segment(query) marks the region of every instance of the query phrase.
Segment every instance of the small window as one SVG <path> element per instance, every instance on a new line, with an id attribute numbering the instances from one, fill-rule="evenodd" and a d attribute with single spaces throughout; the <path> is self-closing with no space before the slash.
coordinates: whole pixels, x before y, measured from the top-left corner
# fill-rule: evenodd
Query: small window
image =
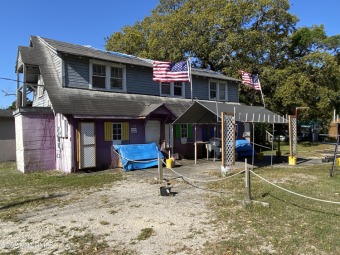
<path id="1" fill-rule="evenodd" d="M 185 83 L 183 82 L 161 82 L 160 85 L 160 95 L 165 96 L 184 97 L 185 97 L 184 89 L 185 87 Z"/>
<path id="2" fill-rule="evenodd" d="M 93 64 L 93 69 L 92 82 L 92 86 L 98 88 L 105 88 L 106 80 L 106 69 L 105 65 Z"/>
<path id="3" fill-rule="evenodd" d="M 161 85 L 161 94 L 164 95 L 171 95 L 171 84 L 168 82 L 162 82 Z"/>
<path id="4" fill-rule="evenodd" d="M 182 96 L 182 82 L 174 82 L 174 96 Z"/>
<path id="5" fill-rule="evenodd" d="M 219 83 L 219 99 L 223 101 L 227 100 L 226 99 L 226 84 L 223 83 Z"/>
<path id="6" fill-rule="evenodd" d="M 112 134 L 113 144 L 121 144 L 122 138 L 122 127 L 121 123 L 112 123 Z"/>
<path id="7" fill-rule="evenodd" d="M 181 124 L 181 138 L 187 138 L 188 136 L 188 125 L 186 124 Z"/>
<path id="8" fill-rule="evenodd" d="M 217 93 L 217 86 L 216 82 L 210 82 L 210 99 L 216 99 Z"/>
<path id="9" fill-rule="evenodd" d="M 123 88 L 123 69 L 121 68 L 115 67 L 111 67 L 111 79 L 110 81 L 111 89 L 117 89 L 122 90 Z"/>

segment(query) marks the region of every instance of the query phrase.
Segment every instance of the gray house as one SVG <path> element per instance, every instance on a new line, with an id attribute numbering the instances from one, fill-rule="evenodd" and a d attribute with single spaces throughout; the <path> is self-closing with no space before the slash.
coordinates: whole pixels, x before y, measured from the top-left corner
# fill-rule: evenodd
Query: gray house
<path id="1" fill-rule="evenodd" d="M 198 69 L 192 69 L 193 86 L 185 82 L 153 82 L 153 61 L 119 53 L 100 50 L 91 47 L 72 44 L 31 35 L 28 47 L 19 46 L 16 67 L 18 78 L 24 82 L 22 86 L 18 85 L 18 108 L 15 113 L 16 129 L 17 137 L 20 137 L 16 150 L 17 154 L 17 168 L 23 172 L 48 169 L 56 169 L 71 172 L 86 168 L 106 169 L 117 166 L 118 159 L 113 150 L 113 144 L 140 144 L 154 142 L 159 145 L 164 142 L 183 158 L 193 157 L 193 140 L 205 141 L 215 135 L 213 126 L 208 123 L 194 127 L 192 123 L 172 125 L 174 121 L 191 107 L 195 103 L 212 102 L 234 106 L 240 105 L 238 96 L 239 80 L 215 72 Z M 28 91 L 34 94 L 32 107 L 28 107 L 25 101 Z M 203 148 L 198 154 L 203 156 Z M 252 107 L 246 106 L 251 113 Z"/>
<path id="2" fill-rule="evenodd" d="M 10 161 L 14 161 L 16 159 L 15 144 L 15 123 L 14 119 L 13 112 L 12 110 L 6 110 L 0 109 L 0 162 Z"/>

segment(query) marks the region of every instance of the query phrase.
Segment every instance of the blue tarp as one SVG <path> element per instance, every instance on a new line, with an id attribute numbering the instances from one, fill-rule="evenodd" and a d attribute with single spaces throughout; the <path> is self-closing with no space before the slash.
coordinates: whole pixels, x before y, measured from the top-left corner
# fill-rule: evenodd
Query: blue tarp
<path id="1" fill-rule="evenodd" d="M 235 150 L 238 154 L 239 157 L 248 157 L 252 156 L 253 149 L 251 144 L 246 140 L 236 140 L 236 143 Z M 256 155 L 256 152 L 254 152 L 254 155 Z"/>
<path id="2" fill-rule="evenodd" d="M 118 145 L 114 145 L 114 150 L 117 150 L 120 155 L 124 171 L 129 171 L 137 169 L 142 169 L 147 168 L 158 165 L 158 155 L 162 160 L 164 157 L 158 149 L 156 143 L 150 143 L 148 144 L 140 144 Z"/>

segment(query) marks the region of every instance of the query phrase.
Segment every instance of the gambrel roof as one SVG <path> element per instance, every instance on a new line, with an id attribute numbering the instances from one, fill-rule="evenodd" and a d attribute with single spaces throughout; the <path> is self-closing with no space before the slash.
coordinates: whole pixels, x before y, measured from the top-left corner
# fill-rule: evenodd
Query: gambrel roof
<path id="1" fill-rule="evenodd" d="M 31 47 L 19 47 L 16 66 L 16 70 L 19 71 L 23 63 L 35 66 L 39 66 L 40 72 L 44 81 L 44 86 L 47 92 L 52 105 L 52 108 L 55 113 L 70 114 L 80 117 L 118 117 L 145 118 L 153 111 L 164 105 L 169 110 L 177 117 L 181 116 L 176 123 L 199 123 L 201 122 L 190 118 L 202 116 L 195 113 L 196 110 L 201 111 L 205 109 L 211 120 L 215 119 L 216 113 L 219 117 L 219 111 L 214 110 L 216 106 L 228 110 L 235 109 L 235 103 L 221 103 L 202 101 L 195 102 L 190 99 L 165 97 L 135 94 L 131 94 L 65 87 L 63 87 L 58 73 L 54 65 L 52 54 L 66 54 L 82 56 L 90 58 L 134 65 L 138 65 L 152 68 L 152 61 L 124 54 L 110 52 L 95 49 L 91 47 L 76 45 L 36 36 L 30 36 Z M 243 104 L 237 104 L 237 109 L 247 115 L 241 115 L 251 118 L 252 113 L 258 113 L 262 116 L 278 116 L 263 107 L 257 107 L 247 106 Z M 239 80 L 217 73 L 205 70 L 197 69 L 193 69 L 193 74 L 204 77 L 235 82 L 239 82 Z M 254 122 L 273 122 L 263 119 L 259 119 Z"/>

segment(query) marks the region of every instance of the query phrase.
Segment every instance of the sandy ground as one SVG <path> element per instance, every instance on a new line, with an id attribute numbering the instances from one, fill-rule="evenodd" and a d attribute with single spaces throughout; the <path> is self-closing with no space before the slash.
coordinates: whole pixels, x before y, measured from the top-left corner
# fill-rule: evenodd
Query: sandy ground
<path id="1" fill-rule="evenodd" d="M 16 250 L 21 254 L 29 253 L 34 254 L 60 254 L 72 251 L 77 251 L 80 242 L 88 240 L 89 236 L 95 236 L 97 242 L 104 242 L 118 254 L 200 254 L 206 242 L 214 242 L 220 240 L 222 227 L 217 225 L 213 215 L 207 207 L 208 196 L 216 195 L 199 188 L 195 188 L 178 179 L 172 182 L 174 196 L 160 196 L 160 185 L 155 180 L 157 176 L 157 168 L 145 171 L 136 171 L 126 174 L 126 179 L 96 191 L 90 190 L 81 194 L 67 194 L 62 198 L 70 201 L 64 205 L 60 204 L 53 206 L 35 208 L 21 215 L 18 222 L 0 221 L 0 252 L 7 252 Z M 217 179 L 216 175 L 211 174 L 220 167 L 218 162 L 201 164 L 199 168 L 179 167 L 175 169 L 194 178 Z M 152 236 L 144 240 L 138 238 L 143 229 L 152 229 Z M 173 176 L 166 172 L 165 177 Z"/>

